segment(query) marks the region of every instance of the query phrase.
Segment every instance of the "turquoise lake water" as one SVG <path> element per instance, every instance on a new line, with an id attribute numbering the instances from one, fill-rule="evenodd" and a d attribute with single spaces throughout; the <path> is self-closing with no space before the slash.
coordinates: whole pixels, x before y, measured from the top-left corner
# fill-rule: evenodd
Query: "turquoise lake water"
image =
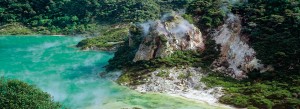
<path id="1" fill-rule="evenodd" d="M 113 53 L 96 51 L 82 51 L 76 48 L 75 45 L 84 38 L 74 37 L 50 36 L 0 36 L 0 76 L 11 79 L 18 79 L 38 87 L 52 95 L 55 101 L 60 101 L 63 105 L 72 109 L 116 109 L 137 107 L 149 109 L 197 109 L 208 109 L 219 108 L 202 103 L 191 101 L 176 97 L 171 97 L 160 94 L 141 94 L 124 87 L 120 86 L 109 80 L 103 79 L 97 75 L 105 69 L 103 67 L 108 64 L 108 60 L 113 57 Z"/>

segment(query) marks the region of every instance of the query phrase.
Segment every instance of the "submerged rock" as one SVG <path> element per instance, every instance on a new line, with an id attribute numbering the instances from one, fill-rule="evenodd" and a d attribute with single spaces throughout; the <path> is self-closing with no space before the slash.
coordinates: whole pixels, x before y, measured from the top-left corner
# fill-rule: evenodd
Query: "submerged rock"
<path id="1" fill-rule="evenodd" d="M 149 60 L 158 57 L 165 57 L 173 53 L 174 51 L 179 50 L 195 50 L 200 51 L 205 49 L 203 41 L 202 35 L 199 29 L 192 24 L 185 20 L 180 16 L 176 14 L 170 14 L 163 16 L 161 20 L 153 21 L 137 25 L 141 28 L 142 28 L 143 32 L 141 32 L 142 39 L 133 61 L 135 62 L 141 60 Z M 129 43 L 133 43 L 135 35 L 131 35 L 129 38 Z"/>

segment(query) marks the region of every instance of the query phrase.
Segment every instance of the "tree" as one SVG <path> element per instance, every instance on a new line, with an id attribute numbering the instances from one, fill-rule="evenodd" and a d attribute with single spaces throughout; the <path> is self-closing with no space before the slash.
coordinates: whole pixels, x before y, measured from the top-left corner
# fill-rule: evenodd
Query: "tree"
<path id="1" fill-rule="evenodd" d="M 210 30 L 217 27 L 223 23 L 224 19 L 226 13 L 225 10 L 222 10 L 223 4 L 222 0 L 195 0 L 189 4 L 189 6 L 187 9 L 187 13 L 193 15 L 198 20 L 197 25 L 201 30 L 205 30 L 202 32 L 206 33 L 210 32 L 208 31 Z"/>
<path id="2" fill-rule="evenodd" d="M 48 93 L 42 91 L 34 86 L 26 84 L 26 83 L 16 80 L 7 80 L 3 78 L 0 78 L 0 107 L 3 109 L 59 109 L 63 107 L 57 102 L 54 102 L 51 97 Z"/>
<path id="3" fill-rule="evenodd" d="M 250 43 L 253 47 L 257 53 L 257 57 L 262 60 L 263 63 L 267 65 L 271 65 L 275 68 L 275 72 L 274 76 L 280 77 L 286 75 L 283 77 L 288 77 L 287 75 L 300 75 L 300 42 L 300 6 L 300 2 L 296 0 L 252 0 L 247 3 L 239 6 L 234 7 L 235 13 L 241 14 L 243 29 L 244 34 L 248 34 L 250 37 Z"/>

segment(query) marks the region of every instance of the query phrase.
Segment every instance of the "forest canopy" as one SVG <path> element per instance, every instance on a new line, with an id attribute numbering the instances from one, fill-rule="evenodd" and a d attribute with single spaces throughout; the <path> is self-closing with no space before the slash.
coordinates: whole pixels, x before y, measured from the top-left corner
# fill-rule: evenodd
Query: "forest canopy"
<path id="1" fill-rule="evenodd" d="M 161 12 L 165 12 L 174 9 L 178 9 L 186 7 L 191 0 L 174 0 L 170 1 L 162 0 L 37 0 L 0 0 L 0 19 L 1 23 L 0 25 L 4 25 L 9 23 L 18 22 L 37 31 L 41 31 L 45 30 L 49 33 L 63 33 L 67 34 L 74 33 L 81 33 L 85 30 L 91 28 L 88 24 L 93 23 L 109 23 L 132 22 L 140 22 L 153 19 L 159 18 Z"/>

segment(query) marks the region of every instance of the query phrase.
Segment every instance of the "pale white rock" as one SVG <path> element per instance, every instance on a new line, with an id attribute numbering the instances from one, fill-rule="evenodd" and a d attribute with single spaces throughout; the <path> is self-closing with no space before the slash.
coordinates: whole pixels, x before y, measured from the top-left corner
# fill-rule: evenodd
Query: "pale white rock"
<path id="1" fill-rule="evenodd" d="M 138 25 L 142 28 L 143 32 L 142 36 L 143 38 L 133 61 L 135 62 L 141 60 L 149 60 L 158 57 L 165 57 L 173 53 L 174 51 L 179 50 L 197 50 L 199 51 L 204 50 L 204 46 L 203 39 L 202 35 L 199 29 L 192 24 L 191 24 L 180 16 L 176 14 L 168 14 L 170 15 L 165 15 L 161 20 L 151 21 L 141 24 Z"/>
<path id="2" fill-rule="evenodd" d="M 228 14 L 228 17 L 224 24 L 222 25 L 221 29 L 213 34 L 213 38 L 216 42 L 216 43 L 221 45 L 221 49 L 220 47 L 221 52 L 220 57 L 214 64 L 215 70 L 228 73 L 228 74 L 237 79 L 241 79 L 247 77 L 247 75 L 246 74 L 254 69 L 260 70 L 264 69 L 264 65 L 260 64 L 260 60 L 256 58 L 256 53 L 253 48 L 250 47 L 247 43 L 247 37 L 242 35 L 241 32 L 241 22 L 238 16 L 236 16 L 232 14 Z"/>

